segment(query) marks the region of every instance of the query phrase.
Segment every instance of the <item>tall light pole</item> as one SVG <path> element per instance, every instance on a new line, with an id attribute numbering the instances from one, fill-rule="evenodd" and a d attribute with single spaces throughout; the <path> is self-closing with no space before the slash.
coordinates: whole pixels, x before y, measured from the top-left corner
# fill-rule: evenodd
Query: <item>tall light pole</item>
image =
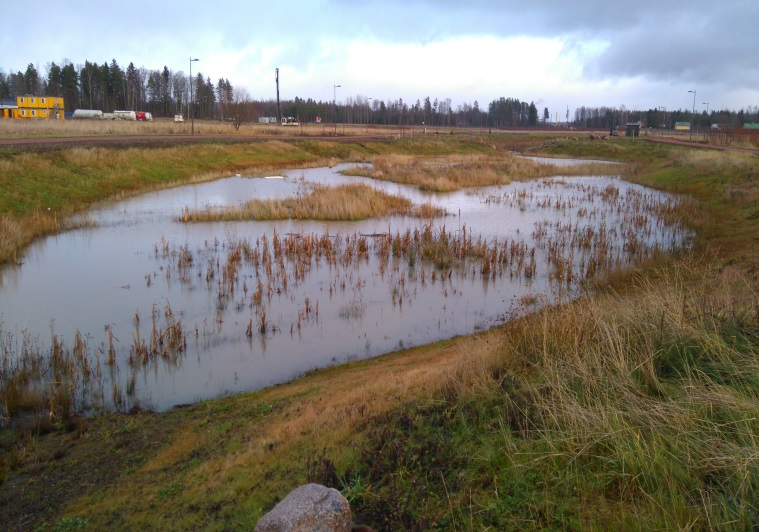
<path id="1" fill-rule="evenodd" d="M 661 136 L 663 137 L 665 125 L 666 125 L 666 107 L 659 107 L 659 109 L 662 113 L 661 124 Z"/>
<path id="2" fill-rule="evenodd" d="M 367 125 L 369 125 L 369 119 L 371 111 L 371 102 L 372 98 L 368 96 L 367 101 Z"/>
<path id="3" fill-rule="evenodd" d="M 196 62 L 200 60 L 197 58 L 192 58 L 190 55 L 190 101 L 188 104 L 188 114 L 190 114 L 191 120 L 191 133 L 194 137 L 194 116 L 192 113 L 191 105 L 193 104 L 193 89 L 192 66 L 192 62 Z"/>
<path id="4" fill-rule="evenodd" d="M 704 102 L 701 104 L 706 105 L 706 115 L 707 121 L 709 118 L 709 102 Z M 705 136 L 704 139 L 706 142 L 706 137 L 708 132 L 708 128 L 707 127 L 707 132 L 705 132 Z"/>
<path id="5" fill-rule="evenodd" d="M 692 114 L 690 132 L 689 137 L 689 141 L 692 141 L 692 136 L 693 122 L 695 119 L 695 108 L 696 90 L 689 90 L 688 92 L 693 94 L 693 103 Z"/>
<path id="6" fill-rule="evenodd" d="M 341 85 L 337 84 L 338 85 L 333 85 L 333 114 L 334 132 L 336 136 L 336 121 L 337 117 L 336 112 L 336 88 L 341 87 Z"/>

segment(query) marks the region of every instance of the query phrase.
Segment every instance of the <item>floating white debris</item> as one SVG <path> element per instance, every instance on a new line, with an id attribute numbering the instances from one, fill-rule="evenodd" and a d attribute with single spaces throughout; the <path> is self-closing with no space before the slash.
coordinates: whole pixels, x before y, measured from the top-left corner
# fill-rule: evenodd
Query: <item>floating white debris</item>
<path id="1" fill-rule="evenodd" d="M 242 174 L 239 173 L 235 174 L 235 177 L 241 177 L 241 175 Z"/>
<path id="2" fill-rule="evenodd" d="M 284 179 L 284 176 L 265 176 L 264 179 Z"/>

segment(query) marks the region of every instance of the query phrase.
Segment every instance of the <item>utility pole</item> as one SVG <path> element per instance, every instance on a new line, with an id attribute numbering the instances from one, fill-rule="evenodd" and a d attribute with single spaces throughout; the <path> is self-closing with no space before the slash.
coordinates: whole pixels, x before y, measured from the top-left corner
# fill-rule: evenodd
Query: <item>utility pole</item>
<path id="1" fill-rule="evenodd" d="M 689 141 L 692 141 L 693 122 L 695 119 L 695 108 L 696 90 L 694 89 L 695 90 L 690 90 L 687 92 L 692 93 L 693 93 L 693 103 L 691 120 L 691 124 L 689 137 Z"/>
<path id="2" fill-rule="evenodd" d="M 336 137 L 336 125 L 337 121 L 336 102 L 336 88 L 340 87 L 342 86 L 338 84 L 334 84 L 336 85 L 333 85 L 333 109 L 334 115 L 333 119 L 334 125 L 334 133 Z"/>
<path id="3" fill-rule="evenodd" d="M 190 57 L 190 106 L 194 103 L 193 100 L 193 94 L 192 87 L 193 89 L 192 70 L 192 62 L 196 62 L 200 59 Z M 192 113 L 192 109 L 188 106 L 188 111 L 191 115 L 191 133 L 194 137 L 194 113 Z"/>
<path id="4" fill-rule="evenodd" d="M 280 105 L 279 82 L 279 68 L 276 68 L 275 71 L 276 90 L 277 102 L 277 121 L 281 126 L 281 109 Z"/>

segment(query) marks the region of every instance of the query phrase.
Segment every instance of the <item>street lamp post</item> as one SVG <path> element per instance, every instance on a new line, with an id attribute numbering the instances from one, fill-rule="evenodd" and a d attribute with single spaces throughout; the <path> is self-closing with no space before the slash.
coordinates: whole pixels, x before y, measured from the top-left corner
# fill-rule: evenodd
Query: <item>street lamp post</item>
<path id="1" fill-rule="evenodd" d="M 692 141 L 692 136 L 693 122 L 695 119 L 695 108 L 696 90 L 689 90 L 688 92 L 693 94 L 693 104 L 692 111 L 691 124 L 689 137 L 689 141 Z"/>
<path id="2" fill-rule="evenodd" d="M 191 107 L 193 103 L 193 93 L 192 86 L 193 88 L 192 69 L 192 62 L 196 62 L 200 59 L 190 57 L 190 100 L 188 103 L 188 114 L 190 114 L 191 122 L 191 133 L 194 137 L 194 117 Z"/>
<path id="3" fill-rule="evenodd" d="M 336 88 L 341 87 L 341 85 L 337 84 L 333 86 L 333 114 L 334 132 L 335 136 L 336 134 L 336 122 L 337 118 L 336 109 Z"/>

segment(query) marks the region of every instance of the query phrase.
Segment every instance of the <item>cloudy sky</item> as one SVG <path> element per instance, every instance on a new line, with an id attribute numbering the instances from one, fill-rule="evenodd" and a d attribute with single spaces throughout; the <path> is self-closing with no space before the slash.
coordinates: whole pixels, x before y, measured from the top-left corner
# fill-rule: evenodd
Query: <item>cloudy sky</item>
<path id="1" fill-rule="evenodd" d="M 215 81 L 224 76 L 236 87 L 244 87 L 254 99 L 276 98 L 275 67 L 280 69 L 280 94 L 283 99 L 299 97 L 331 101 L 335 92 L 338 101 L 357 96 L 379 100 L 451 99 L 453 107 L 478 100 L 481 107 L 501 96 L 530 101 L 560 116 L 581 106 L 624 106 L 632 111 L 653 108 L 690 109 L 695 101 L 696 110 L 725 108 L 735 110 L 759 105 L 759 0 L 324 0 L 257 0 L 198 3 L 169 0 L 110 2 L 40 0 L 34 3 L 35 11 L 50 14 L 44 24 L 12 23 L 14 9 L 27 18 L 29 12 L 20 2 L 6 8 L 7 17 L 0 33 L 0 66 L 6 73 L 25 70 L 30 61 L 44 74 L 48 62 L 118 62 L 124 69 L 131 61 L 138 67 L 188 72 L 190 56 L 201 59 L 191 67 Z"/>

